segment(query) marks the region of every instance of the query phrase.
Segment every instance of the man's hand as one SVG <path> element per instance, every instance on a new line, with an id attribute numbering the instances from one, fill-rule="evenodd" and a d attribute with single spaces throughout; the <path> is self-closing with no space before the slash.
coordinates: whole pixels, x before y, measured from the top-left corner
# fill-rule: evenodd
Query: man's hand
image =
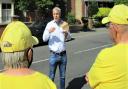
<path id="1" fill-rule="evenodd" d="M 65 36 L 65 38 L 67 38 L 68 32 L 69 31 L 63 30 L 63 32 Z"/>
<path id="2" fill-rule="evenodd" d="M 85 76 L 85 80 L 88 84 L 89 81 L 88 80 L 88 73 L 86 73 Z"/>
<path id="3" fill-rule="evenodd" d="M 55 27 L 51 27 L 49 30 L 49 33 L 51 33 L 55 31 Z"/>
<path id="4" fill-rule="evenodd" d="M 68 33 L 68 31 L 67 30 L 63 30 L 63 33 Z"/>

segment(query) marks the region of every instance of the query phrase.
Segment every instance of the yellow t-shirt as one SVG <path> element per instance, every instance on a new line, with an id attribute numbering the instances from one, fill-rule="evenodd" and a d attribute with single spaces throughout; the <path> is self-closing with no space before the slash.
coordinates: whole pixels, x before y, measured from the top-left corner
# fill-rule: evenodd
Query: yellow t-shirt
<path id="1" fill-rule="evenodd" d="M 55 84 L 45 75 L 42 74 L 38 72 L 35 72 L 34 74 L 22 76 L 16 76 L 6 75 L 2 73 L 0 73 L 0 89 L 57 89 Z"/>
<path id="2" fill-rule="evenodd" d="M 128 45 L 124 44 L 119 44 L 110 48 L 107 48 L 101 51 L 97 57 L 93 65 L 88 73 L 88 78 L 90 86 L 94 89 L 128 89 Z"/>

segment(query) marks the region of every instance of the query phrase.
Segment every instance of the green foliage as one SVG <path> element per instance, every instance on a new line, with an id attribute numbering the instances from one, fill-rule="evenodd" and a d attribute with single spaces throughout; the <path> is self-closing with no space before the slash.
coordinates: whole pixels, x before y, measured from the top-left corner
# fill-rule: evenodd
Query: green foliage
<path id="1" fill-rule="evenodd" d="M 15 2 L 15 8 L 21 11 L 26 11 L 29 5 L 28 0 L 14 0 Z"/>
<path id="2" fill-rule="evenodd" d="M 51 0 L 36 0 L 35 5 L 36 3 L 37 9 L 41 9 L 45 7 L 45 6 L 52 5 L 53 5 L 53 1 Z"/>
<path id="3" fill-rule="evenodd" d="M 98 10 L 97 14 L 93 15 L 94 21 L 93 19 L 94 25 L 95 27 L 99 27 L 102 26 L 101 20 L 103 19 L 101 18 L 108 16 L 109 12 L 110 12 L 111 8 L 99 8 L 99 12 Z"/>
<path id="4" fill-rule="evenodd" d="M 94 0 L 89 0 L 88 9 L 88 13 L 89 17 L 93 17 L 92 16 L 97 13 L 98 9 L 98 3 Z"/>
<path id="5" fill-rule="evenodd" d="M 109 8 L 99 8 L 99 10 L 96 15 L 93 16 L 94 18 L 99 17 L 104 17 L 108 16 L 109 13 L 111 9 Z"/>
<path id="6" fill-rule="evenodd" d="M 36 9 L 38 10 L 44 8 L 45 6 L 48 6 L 48 5 L 53 5 L 53 1 L 52 0 L 14 0 L 15 3 L 15 8 L 21 11 L 25 11 L 28 10 L 29 8 L 31 9 Z M 31 7 L 31 8 L 30 8 Z"/>
<path id="7" fill-rule="evenodd" d="M 128 5 L 128 0 L 114 0 L 115 5 L 119 4 L 123 4 Z"/>
<path id="8" fill-rule="evenodd" d="M 75 24 L 75 16 L 70 12 L 68 12 L 67 17 L 66 15 L 67 21 L 70 25 L 71 24 Z"/>
<path id="9" fill-rule="evenodd" d="M 62 0 L 66 3 L 69 1 L 67 0 Z"/>

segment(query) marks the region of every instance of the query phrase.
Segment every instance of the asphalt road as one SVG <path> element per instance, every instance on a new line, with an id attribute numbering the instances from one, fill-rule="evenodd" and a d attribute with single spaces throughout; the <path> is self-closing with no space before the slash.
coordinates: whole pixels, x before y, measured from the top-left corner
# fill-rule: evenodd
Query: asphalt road
<path id="1" fill-rule="evenodd" d="M 95 31 L 84 32 L 80 31 L 71 34 L 74 39 L 68 42 L 66 42 L 67 46 L 67 50 L 68 60 L 66 76 L 66 89 L 89 89 L 91 88 L 87 85 L 89 84 L 85 84 L 84 77 L 85 73 L 89 70 L 94 61 L 96 56 L 99 52 L 103 48 L 112 46 L 112 43 L 109 37 L 108 32 L 105 28 L 97 28 L 99 29 L 94 29 Z M 33 63 L 31 67 L 32 68 L 41 72 L 47 75 L 48 75 L 49 67 L 48 62 L 48 58 L 49 54 L 48 47 L 47 45 L 42 45 L 44 46 L 39 46 L 34 48 L 34 58 Z M 58 88 L 59 86 L 59 73 L 58 68 L 56 74 L 55 82 L 57 85 Z M 2 64 L 0 60 L 0 70 L 2 70 Z"/>

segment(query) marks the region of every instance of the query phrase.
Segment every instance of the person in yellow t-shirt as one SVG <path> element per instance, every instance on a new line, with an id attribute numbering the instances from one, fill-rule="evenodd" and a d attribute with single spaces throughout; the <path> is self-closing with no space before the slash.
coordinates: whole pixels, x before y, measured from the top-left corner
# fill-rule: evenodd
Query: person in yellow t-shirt
<path id="1" fill-rule="evenodd" d="M 110 35 L 115 44 L 113 47 L 103 49 L 98 55 L 94 63 L 88 73 L 86 73 L 86 77 L 85 78 L 88 82 L 92 89 L 128 89 L 128 6 L 121 4 L 119 5 L 115 5 L 111 10 L 108 16 L 108 17 L 103 18 L 102 22 L 103 24 L 108 23 Z"/>
<path id="2" fill-rule="evenodd" d="M 39 42 L 37 38 L 33 36 L 32 35 L 30 31 L 27 26 L 23 23 L 19 21 L 13 21 L 9 24 L 8 24 L 3 33 L 2 33 L 0 45 L 2 52 L 2 60 L 4 64 L 4 70 L 1 74 L 0 72 L 0 89 L 57 89 L 55 84 L 50 79 L 50 78 L 43 74 L 37 71 L 30 69 L 29 67 L 32 60 L 33 53 L 32 48 L 32 46 L 38 44 Z"/>

